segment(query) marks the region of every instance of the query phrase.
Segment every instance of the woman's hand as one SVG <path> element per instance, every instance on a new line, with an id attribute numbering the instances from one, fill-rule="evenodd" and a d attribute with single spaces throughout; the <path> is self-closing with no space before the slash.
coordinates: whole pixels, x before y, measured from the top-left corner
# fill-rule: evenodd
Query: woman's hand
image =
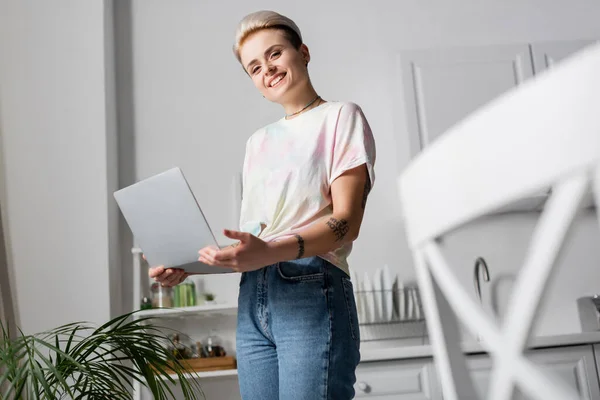
<path id="1" fill-rule="evenodd" d="M 177 285 L 184 281 L 189 275 L 183 269 L 175 268 L 164 268 L 164 266 L 158 266 L 149 268 L 149 277 L 154 279 L 157 282 L 164 286 L 168 287 Z M 146 261 L 146 258 L 143 254 L 142 256 Z"/>
<path id="2" fill-rule="evenodd" d="M 239 240 L 239 242 L 223 249 L 219 249 L 212 246 L 206 247 L 199 251 L 199 261 L 209 265 L 232 268 L 235 272 L 245 272 L 259 269 L 278 261 L 267 243 L 255 236 L 249 233 L 230 230 L 224 230 L 224 235 L 229 238 Z"/>
<path id="3" fill-rule="evenodd" d="M 149 276 L 159 283 L 163 286 L 174 286 L 179 284 L 185 280 L 189 275 L 183 269 L 175 268 L 164 268 L 164 266 L 159 266 L 155 267 L 151 267 L 149 270 Z"/>

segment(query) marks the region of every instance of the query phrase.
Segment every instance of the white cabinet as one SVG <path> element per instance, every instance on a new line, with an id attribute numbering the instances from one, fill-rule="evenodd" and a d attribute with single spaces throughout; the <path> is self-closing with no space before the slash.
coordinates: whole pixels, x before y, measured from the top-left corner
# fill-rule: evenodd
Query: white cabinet
<path id="1" fill-rule="evenodd" d="M 402 89 L 401 93 L 406 115 L 406 121 L 402 121 L 408 130 L 411 153 L 413 157 L 433 142 L 448 129 L 482 106 L 587 45 L 593 41 L 570 41 L 507 45 L 496 45 L 473 47 L 461 47 L 404 51 L 399 54 L 399 64 Z M 498 211 L 532 211 L 541 209 L 546 201 L 549 191 L 543 190 Z M 585 206 L 592 205 L 588 199 Z"/>
<path id="2" fill-rule="evenodd" d="M 599 377 L 599 382 L 600 380 L 600 344 L 595 344 L 593 345 L 594 351 L 594 355 L 596 363 L 596 369 L 598 373 Z"/>
<path id="3" fill-rule="evenodd" d="M 582 40 L 580 41 L 546 42 L 535 43 L 531 45 L 534 70 L 534 74 L 539 74 L 547 70 L 564 59 L 587 46 L 591 45 L 596 41 L 590 40 Z M 595 207 L 594 198 L 590 191 L 582 201 L 581 208 L 590 208 Z"/>
<path id="4" fill-rule="evenodd" d="M 530 360 L 542 365 L 544 369 L 551 372 L 562 379 L 578 391 L 582 399 L 589 400 L 600 400 L 600 388 L 593 349 L 592 345 L 579 346 L 534 350 L 527 353 Z M 470 368 L 475 389 L 483 400 L 488 390 L 492 360 L 487 356 L 468 356 L 468 364 Z M 524 400 L 529 398 L 518 392 L 514 399 Z"/>
<path id="5" fill-rule="evenodd" d="M 406 123 L 409 131 L 411 147 L 411 154 L 415 155 L 432 142 L 449 128 L 480 107 L 504 92 L 516 86 L 533 75 L 529 45 L 520 45 L 444 48 L 438 49 L 409 51 L 400 53 L 400 63 L 407 119 Z"/>
<path id="6" fill-rule="evenodd" d="M 463 47 L 402 52 L 400 56 L 400 65 L 402 72 L 402 85 L 404 89 L 404 99 L 411 152 L 413 157 L 433 142 L 447 130 L 477 109 L 533 76 L 530 48 L 526 43 L 521 45 L 505 45 L 474 47 Z M 547 194 L 544 190 L 500 211 L 527 210 L 534 210 L 543 204 Z"/>
<path id="7" fill-rule="evenodd" d="M 437 383 L 433 364 L 431 358 L 406 360 L 367 362 L 359 364 L 356 373 L 357 380 L 354 387 L 357 399 L 398 400 L 421 400 L 440 399 L 437 395 Z"/>
<path id="8" fill-rule="evenodd" d="M 426 358 L 363 362 L 357 367 L 355 390 L 357 399 L 398 400 L 443 400 L 442 389 L 431 357 Z M 600 400 L 600 386 L 598 372 L 600 368 L 600 345 L 589 345 L 581 345 L 529 350 L 526 355 L 532 362 L 542 365 L 543 369 L 553 374 L 575 388 L 580 395 L 582 400 Z M 480 399 L 486 398 L 491 376 L 492 363 L 491 358 L 484 354 L 472 354 L 467 356 L 467 364 L 470 370 L 475 389 Z M 529 399 L 516 388 L 514 400 L 520 400 Z"/>
<path id="9" fill-rule="evenodd" d="M 538 74 L 544 71 L 560 61 L 585 47 L 594 43 L 592 40 L 582 40 L 580 41 L 546 42 L 535 43 L 531 45 L 532 57 L 534 69 L 534 73 Z"/>

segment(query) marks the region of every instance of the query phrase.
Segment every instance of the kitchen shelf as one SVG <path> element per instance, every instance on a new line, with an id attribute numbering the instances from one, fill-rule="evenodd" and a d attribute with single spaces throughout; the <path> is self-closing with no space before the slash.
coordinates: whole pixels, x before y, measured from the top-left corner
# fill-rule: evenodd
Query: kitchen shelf
<path id="1" fill-rule="evenodd" d="M 192 373 L 185 373 L 184 376 L 187 379 L 194 379 L 196 378 L 205 379 L 223 377 L 235 376 L 239 375 L 237 369 L 230 369 L 226 370 L 222 370 L 208 371 Z M 169 374 L 170 377 L 176 380 L 179 378 L 176 374 Z M 161 377 L 162 379 L 166 379 L 165 377 Z"/>
<path id="2" fill-rule="evenodd" d="M 162 308 L 157 308 L 139 311 L 134 314 L 137 318 L 149 317 L 172 318 L 187 318 L 196 316 L 200 317 L 215 316 L 230 316 L 237 315 L 237 304 L 222 303 L 220 304 L 214 304 L 184 307 Z"/>

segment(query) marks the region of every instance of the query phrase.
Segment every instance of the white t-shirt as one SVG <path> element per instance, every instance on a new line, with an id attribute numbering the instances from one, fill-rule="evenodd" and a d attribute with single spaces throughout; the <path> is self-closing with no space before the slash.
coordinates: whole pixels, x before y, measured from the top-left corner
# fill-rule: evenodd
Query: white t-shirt
<path id="1" fill-rule="evenodd" d="M 375 180 L 374 167 L 376 153 L 374 139 L 366 118 L 358 105 L 346 102 L 326 102 L 290 120 L 284 118 L 257 131 L 247 141 L 243 172 L 243 196 L 240 220 L 240 230 L 253 233 L 266 242 L 295 234 L 325 216 L 333 215 L 333 207 L 330 187 L 333 181 L 347 170 L 366 164 L 372 188 Z M 353 245 L 349 243 L 320 256 L 348 273 L 347 259 Z M 264 227 L 261 233 L 261 223 Z"/>

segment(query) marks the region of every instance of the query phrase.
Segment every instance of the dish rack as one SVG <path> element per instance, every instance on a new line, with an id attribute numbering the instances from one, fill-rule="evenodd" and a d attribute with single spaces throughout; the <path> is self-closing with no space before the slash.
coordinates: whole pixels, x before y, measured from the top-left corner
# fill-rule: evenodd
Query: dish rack
<path id="1" fill-rule="evenodd" d="M 355 292 L 360 332 L 361 342 L 383 340 L 413 338 L 420 337 L 424 339 L 427 335 L 426 324 L 418 287 L 414 286 L 388 290 L 359 291 Z"/>

